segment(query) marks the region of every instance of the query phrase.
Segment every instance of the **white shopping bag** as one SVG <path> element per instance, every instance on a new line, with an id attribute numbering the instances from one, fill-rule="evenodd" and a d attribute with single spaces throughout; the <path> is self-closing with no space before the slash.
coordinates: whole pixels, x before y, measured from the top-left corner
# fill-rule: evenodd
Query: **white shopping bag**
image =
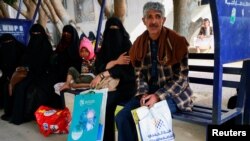
<path id="1" fill-rule="evenodd" d="M 139 124 L 138 126 L 140 137 L 142 141 L 159 141 L 157 140 L 166 141 L 174 141 L 174 135 L 172 127 L 172 119 L 168 104 L 167 104 L 166 100 L 163 100 L 153 105 L 153 107 L 149 108 L 145 106 L 138 108 L 135 111 L 137 115 L 139 120 Z"/>

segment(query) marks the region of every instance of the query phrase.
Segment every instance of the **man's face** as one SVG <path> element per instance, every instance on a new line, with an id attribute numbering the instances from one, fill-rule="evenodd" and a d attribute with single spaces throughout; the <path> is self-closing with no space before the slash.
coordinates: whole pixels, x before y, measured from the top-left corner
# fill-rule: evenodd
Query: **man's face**
<path id="1" fill-rule="evenodd" d="M 210 22 L 209 21 L 205 21 L 204 24 L 205 27 L 210 27 Z"/>
<path id="2" fill-rule="evenodd" d="M 162 16 L 160 12 L 155 10 L 150 10 L 146 13 L 148 14 L 142 19 L 149 32 L 150 36 L 155 36 L 159 37 L 158 36 L 160 33 L 163 25 L 166 19 L 166 18 Z"/>

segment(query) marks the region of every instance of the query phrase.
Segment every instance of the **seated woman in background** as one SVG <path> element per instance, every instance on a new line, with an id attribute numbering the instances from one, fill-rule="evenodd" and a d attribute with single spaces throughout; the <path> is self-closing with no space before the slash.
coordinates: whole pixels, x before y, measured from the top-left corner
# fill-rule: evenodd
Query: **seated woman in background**
<path id="1" fill-rule="evenodd" d="M 89 88 L 89 85 L 95 76 L 93 75 L 94 69 L 94 63 L 95 57 L 94 48 L 91 42 L 88 38 L 84 37 L 81 41 L 79 50 L 79 54 L 82 58 L 83 60 L 81 69 L 81 73 L 80 73 L 75 69 L 77 68 L 71 67 L 69 68 L 67 78 L 65 83 L 57 83 L 57 85 L 64 84 L 60 87 L 59 85 L 59 91 L 72 88 Z"/>
<path id="2" fill-rule="evenodd" d="M 194 39 L 194 45 L 196 48 L 198 53 L 209 53 L 213 52 L 214 40 L 213 33 L 213 29 L 210 25 L 210 22 L 208 18 L 205 18 L 203 21 L 203 22 L 198 35 L 197 38 Z"/>

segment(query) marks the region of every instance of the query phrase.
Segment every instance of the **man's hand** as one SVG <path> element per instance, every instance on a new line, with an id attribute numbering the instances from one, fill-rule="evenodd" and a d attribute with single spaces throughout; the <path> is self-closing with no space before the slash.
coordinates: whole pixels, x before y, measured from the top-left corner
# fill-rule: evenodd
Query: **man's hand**
<path id="1" fill-rule="evenodd" d="M 204 35 L 200 35 L 197 37 L 201 39 L 201 40 L 205 38 L 205 36 Z"/>
<path id="2" fill-rule="evenodd" d="M 142 96 L 140 100 L 141 107 L 142 106 L 148 106 L 150 108 L 156 103 L 159 101 L 160 101 L 160 99 L 158 95 L 156 94 L 146 94 Z"/>

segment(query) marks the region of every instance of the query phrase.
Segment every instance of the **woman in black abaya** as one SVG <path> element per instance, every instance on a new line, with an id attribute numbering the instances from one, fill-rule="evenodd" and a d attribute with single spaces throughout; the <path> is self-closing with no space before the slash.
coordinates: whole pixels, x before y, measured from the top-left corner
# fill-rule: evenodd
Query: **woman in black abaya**
<path id="1" fill-rule="evenodd" d="M 126 103 L 130 98 L 134 96 L 135 92 L 135 77 L 134 70 L 130 62 L 129 56 L 127 54 L 131 46 L 131 42 L 129 39 L 129 35 L 124 27 L 122 23 L 118 18 L 113 17 L 108 19 L 106 23 L 103 38 L 102 46 L 100 50 L 97 54 L 95 65 L 96 73 L 98 74 L 95 79 L 91 82 L 91 86 L 94 87 L 105 77 L 111 76 L 114 78 L 119 78 L 120 81 L 117 87 L 116 91 L 108 92 L 107 104 L 106 109 L 105 127 L 104 136 L 104 141 L 115 141 L 114 124 L 114 113 L 117 105 Z"/>
<path id="2" fill-rule="evenodd" d="M 52 54 L 52 47 L 50 43 L 47 35 L 44 28 L 39 24 L 34 24 L 31 28 L 29 33 L 30 35 L 30 39 L 28 44 L 27 49 L 23 57 L 21 62 L 21 66 L 28 68 L 28 74 L 26 78 L 19 83 L 14 86 L 13 91 L 13 99 L 14 97 L 12 116 L 11 114 L 10 122 L 18 125 L 24 122 L 28 121 L 33 118 L 34 113 L 26 113 L 27 108 L 33 108 L 34 106 L 35 105 L 31 105 L 31 101 L 27 101 L 27 95 L 30 91 L 32 89 L 36 88 L 36 89 L 44 92 L 39 98 L 39 102 L 40 102 L 46 105 L 46 102 L 49 98 L 50 91 L 54 88 L 48 84 L 49 77 L 50 62 L 50 58 Z M 34 111 L 36 109 L 34 109 L 30 111 Z"/>
<path id="3" fill-rule="evenodd" d="M 4 108 L 4 115 L 1 116 L 1 119 L 5 120 L 9 120 L 8 119 L 12 110 L 11 105 L 12 107 L 12 97 L 9 96 L 8 89 L 8 85 L 11 77 L 16 68 L 16 67 L 20 65 L 20 61 L 21 57 L 23 54 L 26 46 L 17 40 L 15 38 L 12 34 L 6 33 L 4 33 L 0 38 L 0 69 L 2 72 L 2 76 L 0 79 L 0 103 Z"/>
<path id="4" fill-rule="evenodd" d="M 75 68 L 80 72 L 81 67 L 82 59 L 79 54 L 79 36 L 75 28 L 71 25 L 65 25 L 63 29 L 63 31 L 61 39 L 55 51 L 54 60 L 55 66 L 54 70 L 56 83 L 60 82 L 64 82 L 68 72 L 68 70 L 71 66 Z"/>

